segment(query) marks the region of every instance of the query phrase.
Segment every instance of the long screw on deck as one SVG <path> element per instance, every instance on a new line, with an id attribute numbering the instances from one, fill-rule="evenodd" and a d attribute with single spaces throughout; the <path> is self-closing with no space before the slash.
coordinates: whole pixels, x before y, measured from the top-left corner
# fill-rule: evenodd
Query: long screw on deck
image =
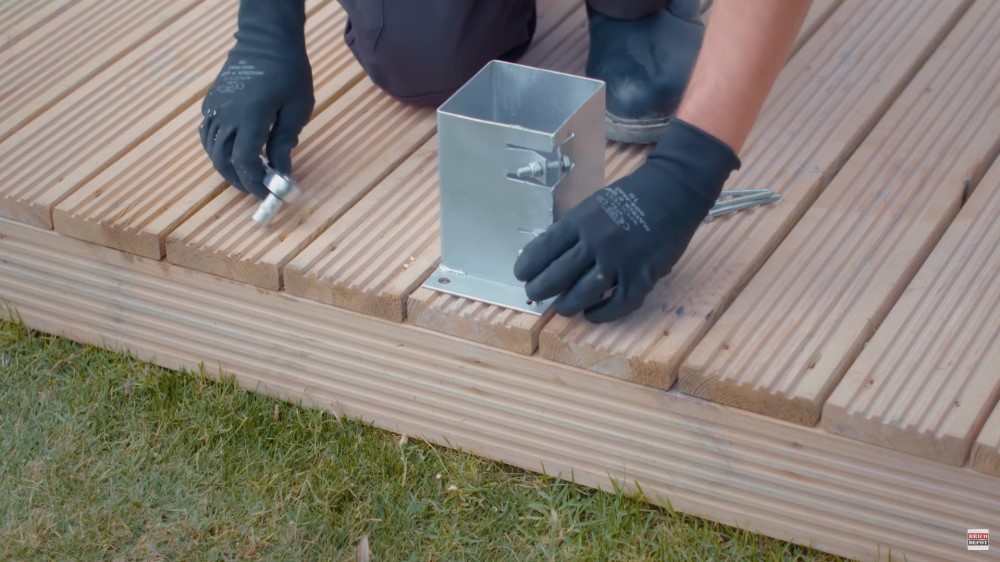
<path id="1" fill-rule="evenodd" d="M 724 215 L 772 203 L 781 199 L 781 196 L 769 189 L 746 189 L 742 190 L 735 190 L 725 191 L 720 194 L 720 197 L 732 197 L 729 199 L 718 201 L 709 212 L 705 220 L 707 222 Z"/>

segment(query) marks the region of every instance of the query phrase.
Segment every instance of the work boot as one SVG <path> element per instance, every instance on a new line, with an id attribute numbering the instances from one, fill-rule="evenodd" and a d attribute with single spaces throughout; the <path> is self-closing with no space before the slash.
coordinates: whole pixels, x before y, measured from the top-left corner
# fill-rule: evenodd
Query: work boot
<path id="1" fill-rule="evenodd" d="M 655 143 L 664 131 L 671 116 L 676 112 L 691 75 L 704 35 L 704 25 L 701 20 L 699 0 L 672 0 L 668 7 L 644 18 L 630 20 L 610 18 L 588 6 L 590 48 L 586 71 L 587 76 L 604 81 L 606 85 L 606 111 L 605 126 L 607 138 L 624 143 L 641 144 Z"/>

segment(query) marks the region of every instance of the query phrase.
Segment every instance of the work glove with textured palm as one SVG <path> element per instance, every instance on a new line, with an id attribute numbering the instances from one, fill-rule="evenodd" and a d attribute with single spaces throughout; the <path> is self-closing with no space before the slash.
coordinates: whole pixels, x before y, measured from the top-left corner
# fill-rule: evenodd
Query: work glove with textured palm
<path id="1" fill-rule="evenodd" d="M 554 306 L 559 314 L 570 316 L 584 311 L 586 319 L 596 323 L 614 321 L 638 309 L 659 279 L 667 275 L 685 251 L 698 227 L 716 201 L 728 176 L 740 166 L 740 160 L 729 146 L 690 124 L 674 118 L 643 165 L 630 175 L 602 189 L 582 202 L 525 247 L 515 264 L 514 275 L 526 283 L 527 296 L 536 302 L 557 296 Z"/>
<path id="2" fill-rule="evenodd" d="M 217 171 L 233 186 L 262 198 L 268 194 L 264 184 L 265 171 L 260 155 L 264 146 L 271 166 L 281 173 L 292 174 L 291 153 L 315 106 L 312 73 L 306 50 L 304 31 L 305 19 L 305 0 L 241 0 L 235 44 L 215 82 L 202 103 L 203 120 L 200 131 L 201 140 Z"/>

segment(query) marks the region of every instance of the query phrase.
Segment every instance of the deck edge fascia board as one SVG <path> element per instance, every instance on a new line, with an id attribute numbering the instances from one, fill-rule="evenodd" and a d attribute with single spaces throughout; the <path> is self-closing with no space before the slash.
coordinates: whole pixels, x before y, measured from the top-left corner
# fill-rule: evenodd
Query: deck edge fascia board
<path id="1" fill-rule="evenodd" d="M 235 373 L 242 386 L 288 399 L 305 399 L 308 403 L 413 435 L 549 474 L 574 474 L 579 483 L 609 489 L 613 480 L 633 492 L 640 485 L 650 500 L 704 517 L 849 556 L 869 559 L 889 546 L 913 560 L 966 559 L 950 536 L 972 520 L 1000 518 L 1000 490 L 994 477 L 921 459 L 910 459 L 870 445 L 692 398 L 494 349 L 403 324 L 390 323 L 280 293 L 266 291 L 161 262 L 145 259 L 0 219 L 0 295 L 30 326 L 98 345 L 125 348 L 166 367 Z"/>

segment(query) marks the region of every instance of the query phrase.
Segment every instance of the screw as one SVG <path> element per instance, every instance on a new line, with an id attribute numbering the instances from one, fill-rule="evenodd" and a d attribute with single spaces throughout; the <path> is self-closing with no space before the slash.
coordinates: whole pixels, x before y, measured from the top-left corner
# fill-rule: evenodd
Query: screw
<path id="1" fill-rule="evenodd" d="M 767 189 L 741 189 L 739 190 L 730 190 L 721 192 L 720 197 L 726 197 L 730 196 L 734 197 L 741 196 L 749 196 L 770 195 L 774 194 L 773 190 Z"/>
<path id="2" fill-rule="evenodd" d="M 716 217 L 767 204 L 780 200 L 780 196 L 776 194 L 767 195 L 747 196 L 716 204 L 710 211 L 706 218 L 706 222 L 710 221 Z"/>

